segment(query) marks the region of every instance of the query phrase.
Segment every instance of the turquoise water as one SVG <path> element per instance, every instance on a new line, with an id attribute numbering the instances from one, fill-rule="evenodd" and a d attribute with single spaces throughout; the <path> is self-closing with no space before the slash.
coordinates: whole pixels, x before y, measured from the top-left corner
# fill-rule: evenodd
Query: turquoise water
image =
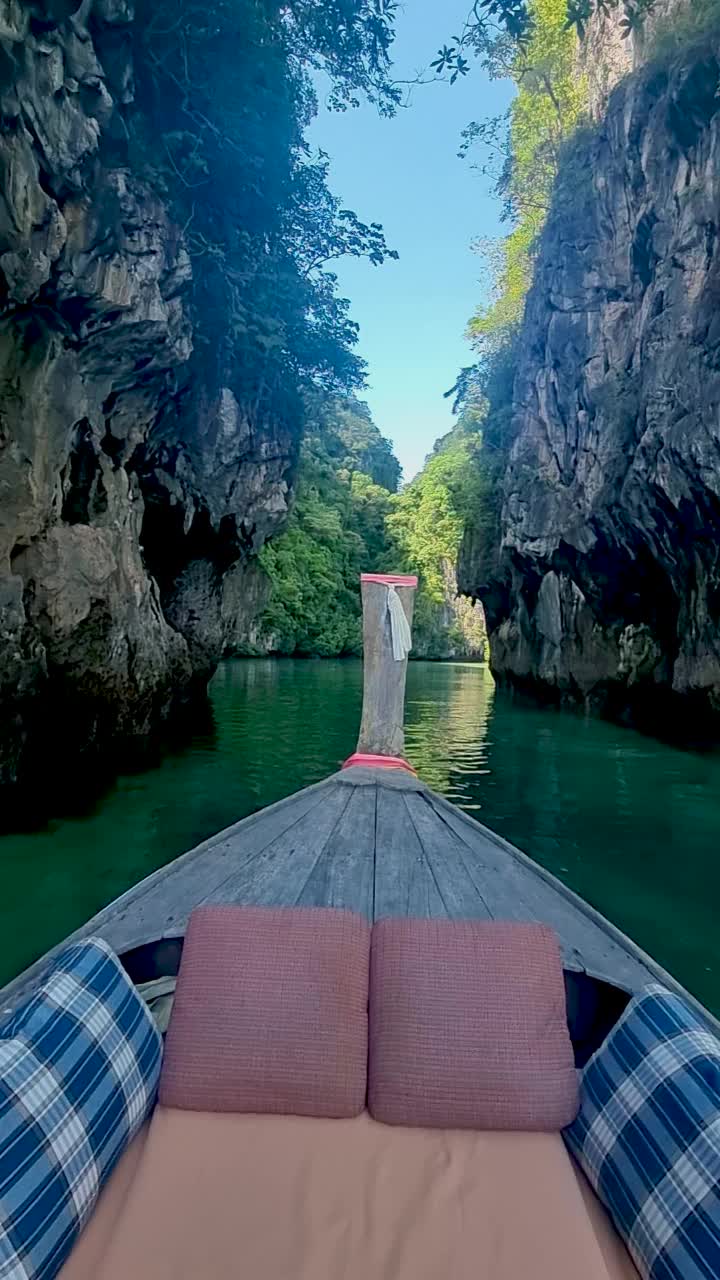
<path id="1" fill-rule="evenodd" d="M 691 754 L 599 720 L 523 705 L 496 691 L 487 670 L 476 665 L 411 663 L 407 699 L 407 754 L 427 782 L 542 862 L 629 933 L 713 1009 L 720 1014 L 720 934 L 717 908 L 720 895 L 720 754 Z M 269 660 L 224 662 L 210 686 L 214 722 L 183 749 L 147 772 L 123 777 L 83 816 L 55 820 L 42 831 L 0 837 L 0 981 L 8 978 L 133 883 L 221 827 L 328 774 L 353 750 L 359 722 L 362 672 L 360 662 Z"/>

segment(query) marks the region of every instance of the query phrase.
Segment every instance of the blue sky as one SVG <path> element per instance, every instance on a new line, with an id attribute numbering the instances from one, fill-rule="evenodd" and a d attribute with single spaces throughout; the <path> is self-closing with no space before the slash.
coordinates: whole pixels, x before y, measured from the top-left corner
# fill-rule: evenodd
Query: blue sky
<path id="1" fill-rule="evenodd" d="M 468 319 L 482 299 L 481 262 L 469 245 L 476 237 L 503 234 L 498 202 L 491 196 L 487 179 L 457 156 L 461 131 L 469 121 L 498 113 L 510 102 L 510 85 L 489 82 L 476 62 L 468 77 L 454 85 L 436 84 L 414 89 L 411 106 L 388 121 L 366 106 L 344 113 L 331 113 L 322 106 L 308 139 L 331 155 L 331 187 L 364 220 L 382 222 L 389 245 L 400 252 L 400 260 L 375 269 L 369 263 L 350 259 L 337 264 L 341 292 L 351 299 L 353 317 L 361 327 L 359 350 L 369 365 L 367 399 L 380 430 L 392 440 L 408 480 L 422 465 L 436 438 L 452 427 L 450 401 L 442 399 L 462 366 L 470 363 L 473 355 L 463 336 Z M 468 0 L 409 0 L 399 19 L 395 51 L 396 76 L 405 79 L 429 64 L 440 45 L 461 28 L 468 10 Z"/>

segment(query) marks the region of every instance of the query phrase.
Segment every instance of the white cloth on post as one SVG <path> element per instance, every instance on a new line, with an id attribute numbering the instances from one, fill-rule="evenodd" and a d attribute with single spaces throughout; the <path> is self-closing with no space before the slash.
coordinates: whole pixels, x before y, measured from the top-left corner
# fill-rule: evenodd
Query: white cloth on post
<path id="1" fill-rule="evenodd" d="M 408 657 L 412 644 L 411 630 L 400 597 L 391 583 L 388 587 L 388 610 L 390 617 L 393 656 L 395 661 L 401 661 Z"/>

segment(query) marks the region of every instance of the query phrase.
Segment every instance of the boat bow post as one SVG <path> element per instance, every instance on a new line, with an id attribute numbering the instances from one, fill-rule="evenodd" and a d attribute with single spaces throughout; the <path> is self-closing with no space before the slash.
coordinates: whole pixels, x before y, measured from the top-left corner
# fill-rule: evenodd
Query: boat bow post
<path id="1" fill-rule="evenodd" d="M 361 587 L 363 615 L 363 702 L 361 724 L 356 751 L 342 766 L 363 765 L 404 768 L 414 772 L 404 757 L 404 708 L 408 655 L 411 644 L 411 630 L 417 577 L 413 575 L 362 574 Z"/>

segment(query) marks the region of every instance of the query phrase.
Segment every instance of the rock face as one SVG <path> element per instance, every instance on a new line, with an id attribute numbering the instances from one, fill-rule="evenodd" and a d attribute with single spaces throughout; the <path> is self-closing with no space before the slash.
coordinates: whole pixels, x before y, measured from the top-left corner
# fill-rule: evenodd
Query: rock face
<path id="1" fill-rule="evenodd" d="M 232 568 L 234 600 L 241 594 L 242 566 L 285 516 L 295 445 L 282 427 L 244 415 L 222 372 L 199 365 L 194 349 L 190 297 L 193 268 L 182 234 L 158 196 L 122 163 L 123 112 L 133 96 L 129 3 L 114 0 L 59 0 L 31 7 L 16 0 L 0 0 L 0 585 L 0 787 L 32 782 L 45 763 L 117 741 L 141 740 L 210 675 L 224 645 L 223 583 Z"/>
<path id="2" fill-rule="evenodd" d="M 274 637 L 266 632 L 262 625 L 262 614 L 271 596 L 271 581 L 257 562 L 237 565 L 227 576 L 224 584 L 223 607 L 225 652 L 230 656 L 259 656 L 271 654 L 275 649 Z"/>
<path id="3" fill-rule="evenodd" d="M 483 573 L 471 533 L 466 540 L 460 587 L 483 596 L 494 672 L 501 681 L 560 699 L 583 700 L 617 715 L 657 720 L 687 710 L 692 728 L 720 726 L 720 67 L 718 41 L 707 42 L 675 63 L 638 72 L 613 91 L 605 119 L 568 159 L 545 233 L 525 319 L 514 399 L 516 436 L 504 485 L 501 545 L 491 572 Z"/>
<path id="4" fill-rule="evenodd" d="M 653 0 L 653 4 L 642 25 L 629 35 L 624 27 L 625 11 L 622 3 L 613 8 L 596 10 L 587 25 L 584 39 L 579 47 L 578 63 L 587 85 L 589 115 L 594 122 L 601 120 L 607 109 L 610 93 L 627 75 L 641 67 L 647 62 L 659 33 L 670 23 L 676 27 L 684 22 L 694 0 Z"/>

